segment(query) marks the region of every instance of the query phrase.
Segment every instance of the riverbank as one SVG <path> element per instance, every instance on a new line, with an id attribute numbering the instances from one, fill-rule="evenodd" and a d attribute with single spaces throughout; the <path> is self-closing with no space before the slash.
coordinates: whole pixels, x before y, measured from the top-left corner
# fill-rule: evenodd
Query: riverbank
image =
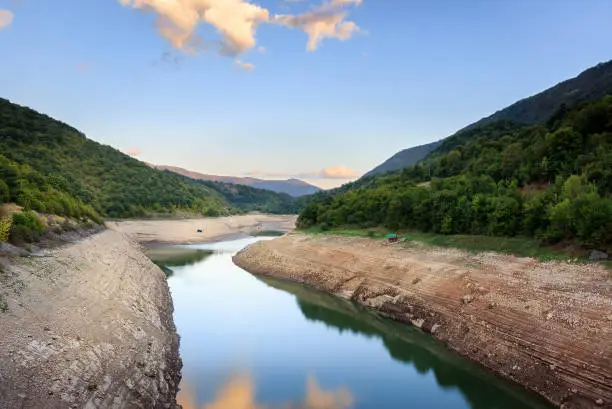
<path id="1" fill-rule="evenodd" d="M 107 226 L 127 234 L 131 238 L 139 243 L 190 244 L 217 241 L 225 239 L 246 237 L 261 232 L 279 231 L 284 232 L 292 230 L 295 226 L 297 215 L 279 215 L 250 214 L 246 215 L 213 218 L 184 219 L 174 220 L 130 220 L 114 222 L 107 222 Z M 198 233 L 198 229 L 203 230 Z"/>
<path id="2" fill-rule="evenodd" d="M 464 251 L 413 244 L 385 245 L 379 240 L 293 233 L 271 241 L 257 243 L 238 253 L 234 258 L 235 264 L 255 274 L 293 280 L 374 308 L 397 320 L 412 323 L 446 344 L 451 349 L 480 363 L 496 373 L 540 394 L 556 405 L 566 408 L 610 407 L 612 403 L 612 347 L 609 342 L 612 332 L 612 274 L 602 266 L 552 262 L 544 263 L 534 259 L 492 253 L 472 254 Z"/>
<path id="3" fill-rule="evenodd" d="M 178 339 L 172 317 L 172 302 L 164 274 L 144 255 L 139 246 L 119 231 L 109 229 L 70 245 L 43 250 L 25 257 L 0 257 L 0 281 L 5 307 L 0 313 L 0 408 L 12 409 L 21 407 L 36 408 L 118 407 L 127 408 L 173 408 L 180 378 L 181 363 L 178 353 Z"/>

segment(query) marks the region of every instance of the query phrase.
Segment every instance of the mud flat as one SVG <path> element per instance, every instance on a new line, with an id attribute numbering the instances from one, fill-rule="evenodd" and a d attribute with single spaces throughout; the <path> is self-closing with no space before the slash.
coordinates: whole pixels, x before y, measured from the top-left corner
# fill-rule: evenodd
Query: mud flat
<path id="1" fill-rule="evenodd" d="M 537 260 L 493 253 L 471 254 L 459 250 L 430 247 L 416 244 L 386 245 L 377 240 L 292 233 L 275 240 L 255 243 L 233 257 L 236 264 L 254 274 L 296 281 L 376 309 L 391 318 L 417 326 L 444 343 L 451 349 L 478 362 L 496 373 L 540 394 L 560 408 L 612 408 L 612 273 L 601 266 L 551 262 L 543 263 Z"/>
<path id="2" fill-rule="evenodd" d="M 175 408 L 181 365 L 178 350 L 179 339 L 172 319 L 173 307 L 165 276 L 144 254 L 138 245 L 122 233 L 114 230 L 106 230 L 78 242 L 25 257 L 0 257 L 0 292 L 4 307 L 0 312 L 0 409 L 29 408 Z"/>

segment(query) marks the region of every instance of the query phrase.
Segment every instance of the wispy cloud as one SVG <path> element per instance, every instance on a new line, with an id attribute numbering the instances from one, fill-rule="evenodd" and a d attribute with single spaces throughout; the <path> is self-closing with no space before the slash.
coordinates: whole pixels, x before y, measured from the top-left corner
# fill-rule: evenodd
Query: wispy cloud
<path id="1" fill-rule="evenodd" d="M 321 170 L 318 174 L 321 178 L 334 179 L 350 179 L 360 177 L 356 170 L 350 168 L 345 166 L 333 166 Z"/>
<path id="2" fill-rule="evenodd" d="M 88 71 L 91 67 L 88 63 L 84 62 L 82 62 L 77 65 L 77 71 L 81 72 Z"/>
<path id="3" fill-rule="evenodd" d="M 138 148 L 128 148 L 123 151 L 123 153 L 127 155 L 132 157 L 136 157 L 140 155 L 141 154 L 141 150 Z"/>
<path id="4" fill-rule="evenodd" d="M 355 170 L 346 166 L 332 166 L 317 171 L 294 173 L 295 174 L 269 172 L 258 170 L 253 171 L 246 174 L 248 176 L 263 178 L 288 178 L 311 179 L 333 179 L 346 180 L 360 178 L 360 174 Z"/>
<path id="5" fill-rule="evenodd" d="M 118 0 L 123 6 L 155 13 L 157 15 L 156 26 L 160 35 L 171 43 L 176 48 L 188 53 L 194 53 L 202 50 L 207 43 L 195 33 L 200 24 L 207 24 L 213 26 L 221 36 L 221 40 L 217 47 L 221 54 L 235 57 L 257 46 L 256 31 L 261 24 L 277 24 L 303 30 L 308 36 L 307 50 L 315 51 L 322 40 L 326 38 L 345 40 L 360 30 L 355 23 L 347 20 L 347 7 L 360 5 L 363 0 L 329 0 L 305 13 L 296 15 L 273 15 L 268 9 L 245 0 Z"/>
<path id="6" fill-rule="evenodd" d="M 0 9 L 0 29 L 7 27 L 13 22 L 14 16 L 12 12 L 8 10 Z"/>
<path id="7" fill-rule="evenodd" d="M 251 63 L 246 62 L 239 60 L 235 60 L 236 65 L 242 69 L 245 70 L 249 71 L 255 69 L 255 66 Z"/>

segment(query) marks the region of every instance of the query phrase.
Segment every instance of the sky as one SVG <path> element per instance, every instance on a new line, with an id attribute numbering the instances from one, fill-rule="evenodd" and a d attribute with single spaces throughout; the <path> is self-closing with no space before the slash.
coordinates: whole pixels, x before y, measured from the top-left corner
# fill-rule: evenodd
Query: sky
<path id="1" fill-rule="evenodd" d="M 437 140 L 524 97 L 530 96 L 612 57 L 612 0 L 262 0 L 254 3 L 246 0 L 0 0 L 0 96 L 50 115 L 83 131 L 88 137 L 152 163 L 178 166 L 209 174 L 278 178 L 299 177 L 327 189 L 359 177 L 402 149 Z"/>

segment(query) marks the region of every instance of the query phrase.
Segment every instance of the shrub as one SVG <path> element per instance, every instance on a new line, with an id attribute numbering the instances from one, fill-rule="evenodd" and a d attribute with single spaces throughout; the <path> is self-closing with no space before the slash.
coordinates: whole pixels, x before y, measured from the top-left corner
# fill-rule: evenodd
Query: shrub
<path id="1" fill-rule="evenodd" d="M 14 220 L 10 217 L 1 217 L 0 220 L 0 242 L 7 242 L 9 238 L 13 221 Z"/>
<path id="2" fill-rule="evenodd" d="M 31 242 L 38 240 L 45 230 L 44 226 L 36 214 L 30 211 L 19 213 L 14 213 L 12 217 L 12 224 L 10 236 L 11 241 L 15 244 L 19 244 Z"/>
<path id="3" fill-rule="evenodd" d="M 10 191 L 8 185 L 2 180 L 0 180 L 0 203 L 7 202 L 10 200 Z"/>

